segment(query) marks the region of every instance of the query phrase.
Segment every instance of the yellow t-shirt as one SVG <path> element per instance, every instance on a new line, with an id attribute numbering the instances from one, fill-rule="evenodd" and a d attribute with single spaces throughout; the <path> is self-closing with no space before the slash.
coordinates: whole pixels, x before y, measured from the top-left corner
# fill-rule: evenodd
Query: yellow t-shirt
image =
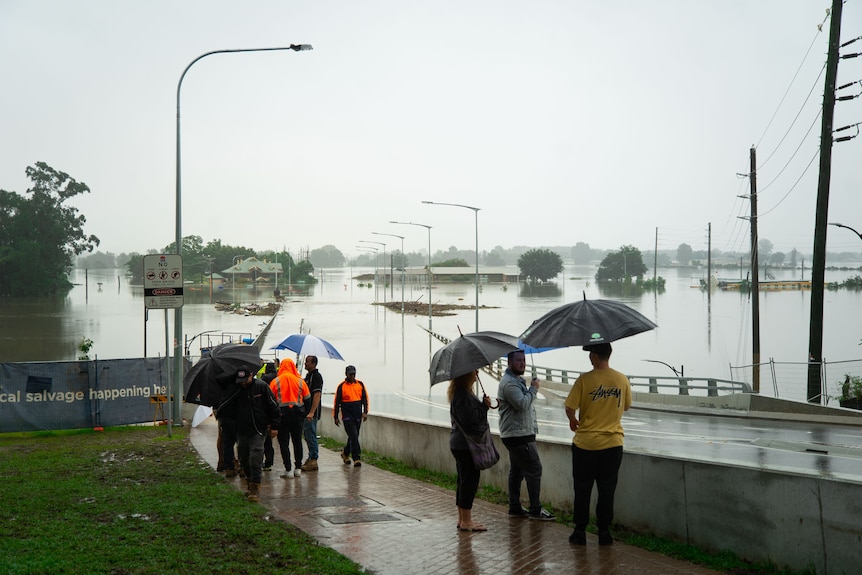
<path id="1" fill-rule="evenodd" d="M 579 425 L 572 442 L 582 449 L 591 451 L 600 450 L 623 445 L 624 432 L 621 422 L 623 412 L 631 406 L 631 388 L 627 377 L 619 371 L 608 368 L 583 373 L 576 381 L 565 402 L 565 406 L 577 412 Z"/>

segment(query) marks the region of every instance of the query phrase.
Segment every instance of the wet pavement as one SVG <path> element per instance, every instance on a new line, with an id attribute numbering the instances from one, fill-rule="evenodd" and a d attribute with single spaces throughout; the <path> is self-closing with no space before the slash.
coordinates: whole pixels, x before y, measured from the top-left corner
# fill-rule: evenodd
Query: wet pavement
<path id="1" fill-rule="evenodd" d="M 509 518 L 505 507 L 476 500 L 472 517 L 489 528 L 487 532 L 459 532 L 456 528 L 457 516 L 453 492 L 364 464 L 361 468 L 344 465 L 338 453 L 325 449 L 320 450 L 320 470 L 285 479 L 280 478 L 281 458 L 276 448 L 276 464 L 272 472 L 265 472 L 261 490 L 261 503 L 276 517 L 296 527 L 363 566 L 367 572 L 381 574 L 487 574 L 577 573 L 583 575 L 713 575 L 717 572 L 616 542 L 611 546 L 599 546 L 595 535 L 587 533 L 587 546 L 574 546 L 567 541 L 572 529 L 559 523 Z M 190 432 L 192 444 L 206 461 L 215 468 L 217 462 L 216 443 L 217 427 L 214 418 L 210 418 Z M 239 490 L 244 488 L 240 478 L 230 479 Z"/>

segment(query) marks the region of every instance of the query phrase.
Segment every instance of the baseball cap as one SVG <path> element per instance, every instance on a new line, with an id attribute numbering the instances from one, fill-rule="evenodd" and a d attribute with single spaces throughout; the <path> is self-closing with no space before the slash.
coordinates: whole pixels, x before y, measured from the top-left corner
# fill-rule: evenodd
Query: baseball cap
<path id="1" fill-rule="evenodd" d="M 597 343 L 583 346 L 583 350 L 589 352 L 594 352 L 601 356 L 609 356 L 612 352 L 612 347 L 610 343 Z"/>
<path id="2" fill-rule="evenodd" d="M 355 366 L 351 365 L 348 365 L 345 370 L 345 374 L 348 375 L 353 374 L 355 375 L 357 370 L 356 370 Z"/>
<path id="3" fill-rule="evenodd" d="M 246 381 L 251 373 L 251 370 L 245 369 L 241 369 L 236 372 L 236 376 L 235 381 L 237 383 L 242 383 Z"/>

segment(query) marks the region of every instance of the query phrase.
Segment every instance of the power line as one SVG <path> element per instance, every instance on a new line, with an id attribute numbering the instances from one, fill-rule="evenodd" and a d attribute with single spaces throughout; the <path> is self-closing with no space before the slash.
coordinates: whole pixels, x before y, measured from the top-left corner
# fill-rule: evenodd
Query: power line
<path id="1" fill-rule="evenodd" d="M 810 52 L 822 30 L 823 25 L 829 17 L 829 10 L 820 25 L 817 25 L 817 32 L 802 59 L 786 90 L 762 134 L 755 147 L 758 148 L 762 140 L 765 136 L 789 92 Z M 764 164 L 768 161 L 768 157 Z"/>

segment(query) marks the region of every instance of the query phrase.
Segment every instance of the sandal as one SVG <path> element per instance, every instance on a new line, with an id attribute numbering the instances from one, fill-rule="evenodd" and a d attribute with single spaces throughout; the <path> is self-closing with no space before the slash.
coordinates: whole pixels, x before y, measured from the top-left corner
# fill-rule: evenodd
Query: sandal
<path id="1" fill-rule="evenodd" d="M 474 523 L 472 527 L 466 527 L 458 526 L 458 530 L 461 532 L 485 532 L 489 529 L 483 525 Z"/>

